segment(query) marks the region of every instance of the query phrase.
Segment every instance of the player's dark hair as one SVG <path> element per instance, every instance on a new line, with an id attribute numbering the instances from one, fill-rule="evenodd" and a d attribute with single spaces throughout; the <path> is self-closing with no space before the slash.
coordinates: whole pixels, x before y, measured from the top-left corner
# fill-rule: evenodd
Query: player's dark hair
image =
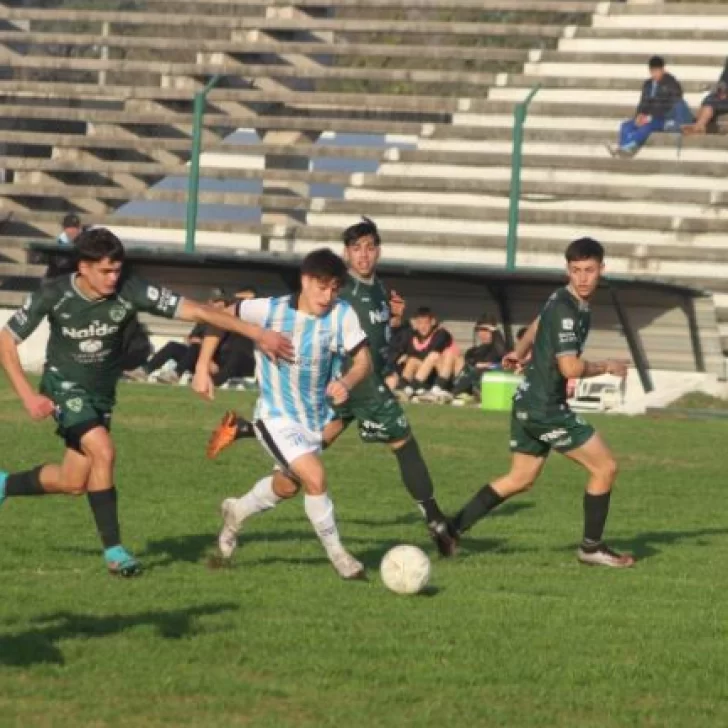
<path id="1" fill-rule="evenodd" d="M 584 237 L 573 241 L 567 248 L 565 255 L 567 262 L 573 262 L 593 259 L 601 263 L 604 261 L 604 247 L 597 241 L 588 237 Z"/>
<path id="2" fill-rule="evenodd" d="M 107 258 L 113 262 L 123 261 L 125 257 L 124 247 L 119 238 L 106 228 L 96 228 L 84 231 L 74 241 L 76 261 L 97 262 Z"/>
<path id="3" fill-rule="evenodd" d="M 665 66 L 665 62 L 663 57 L 655 55 L 650 58 L 648 64 L 649 69 L 663 69 Z"/>
<path id="4" fill-rule="evenodd" d="M 417 308 L 412 315 L 412 319 L 413 318 L 427 317 L 435 319 L 436 316 L 433 310 L 429 307 L 425 306 L 420 306 L 422 307 Z"/>
<path id="5" fill-rule="evenodd" d="M 300 271 L 302 276 L 305 275 L 325 282 L 332 281 L 336 281 L 339 285 L 343 285 L 346 279 L 347 273 L 346 265 L 340 257 L 328 248 L 321 248 L 311 252 L 303 259 Z"/>
<path id="6" fill-rule="evenodd" d="M 345 229 L 342 235 L 343 242 L 346 247 L 353 245 L 360 239 L 364 237 L 371 236 L 376 246 L 381 245 L 381 239 L 376 224 L 369 218 L 362 216 L 361 222 L 357 223 Z"/>

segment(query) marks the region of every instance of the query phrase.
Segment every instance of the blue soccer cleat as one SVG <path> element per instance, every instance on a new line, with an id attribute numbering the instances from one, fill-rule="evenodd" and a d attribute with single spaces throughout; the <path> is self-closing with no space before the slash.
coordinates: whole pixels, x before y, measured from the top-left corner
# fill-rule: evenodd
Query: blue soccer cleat
<path id="1" fill-rule="evenodd" d="M 111 574 L 126 577 L 139 576 L 142 572 L 142 564 L 134 557 L 122 546 L 119 545 L 105 550 L 104 556 L 108 570 Z"/>

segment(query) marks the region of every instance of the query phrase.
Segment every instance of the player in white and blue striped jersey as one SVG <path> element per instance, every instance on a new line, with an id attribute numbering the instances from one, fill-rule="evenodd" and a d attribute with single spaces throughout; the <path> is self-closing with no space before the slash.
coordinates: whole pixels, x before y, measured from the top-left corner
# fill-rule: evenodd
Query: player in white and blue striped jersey
<path id="1" fill-rule="evenodd" d="M 295 353 L 291 361 L 273 361 L 256 350 L 256 374 L 260 389 L 253 426 L 258 440 L 274 459 L 277 467 L 290 477 L 295 492 L 302 486 L 305 492 L 305 510 L 335 569 L 343 578 L 350 579 L 363 575 L 363 567 L 342 545 L 334 517 L 333 504 L 327 492 L 325 471 L 319 456 L 323 445 L 323 429 L 333 416 L 331 404 L 342 404 L 349 398 L 349 391 L 370 374 L 371 362 L 366 336 L 352 307 L 336 297 L 346 277 L 346 267 L 341 258 L 328 249 L 319 249 L 306 256 L 301 267 L 301 292 L 297 295 L 242 301 L 234 306 L 234 312 L 244 321 L 257 324 L 290 337 Z M 271 475 L 261 479 L 244 497 L 225 499 L 222 507 L 224 523 L 219 540 L 221 556 L 229 560 L 237 545 L 237 535 L 245 520 L 256 513 L 270 509 L 294 493 L 277 491 Z M 193 388 L 203 394 L 211 394 L 209 369 L 216 343 L 206 336 L 198 361 Z M 354 364 L 342 377 L 335 378 L 339 363 L 346 355 Z"/>

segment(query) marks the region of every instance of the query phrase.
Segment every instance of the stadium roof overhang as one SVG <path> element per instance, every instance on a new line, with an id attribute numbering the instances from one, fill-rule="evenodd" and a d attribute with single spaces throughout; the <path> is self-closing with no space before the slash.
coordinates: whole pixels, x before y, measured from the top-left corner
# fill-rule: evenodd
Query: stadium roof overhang
<path id="1" fill-rule="evenodd" d="M 564 270 L 533 268 L 519 268 L 511 271 L 501 267 L 444 261 L 420 261 L 410 262 L 382 260 L 379 267 L 383 275 L 438 281 L 451 280 L 483 284 L 497 303 L 509 344 L 512 321 L 508 291 L 508 284 L 558 286 L 565 281 Z M 187 254 L 177 248 L 154 246 L 137 246 L 127 244 L 127 259 L 132 263 L 150 263 L 162 267 L 191 268 L 200 267 L 270 271 L 278 272 L 289 287 L 294 288 L 298 280 L 298 267 L 303 255 L 242 251 L 234 254 L 227 250 L 210 250 Z M 710 295 L 705 291 L 689 286 L 652 278 L 608 275 L 603 278 L 601 286 L 608 291 L 644 389 L 646 393 L 654 389 L 647 362 L 646 354 L 639 334 L 620 295 L 623 290 L 658 291 L 677 295 L 688 304 L 694 299 Z M 696 367 L 700 371 L 705 371 L 696 316 L 692 305 L 687 305 L 691 341 Z M 51 243 L 32 243 L 29 248 L 52 257 L 68 250 Z"/>

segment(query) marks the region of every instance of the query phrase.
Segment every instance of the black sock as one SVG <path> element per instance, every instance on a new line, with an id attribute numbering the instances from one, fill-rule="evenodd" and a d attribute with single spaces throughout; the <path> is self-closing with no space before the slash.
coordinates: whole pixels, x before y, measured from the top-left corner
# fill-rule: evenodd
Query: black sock
<path id="1" fill-rule="evenodd" d="M 412 437 L 400 448 L 394 452 L 400 468 L 402 481 L 411 496 L 418 504 L 427 522 L 444 520 L 444 516 L 439 507 L 434 497 L 434 489 L 428 469 L 422 457 L 417 441 Z"/>
<path id="2" fill-rule="evenodd" d="M 88 499 L 104 549 L 108 549 L 121 544 L 117 505 L 117 494 L 116 487 L 107 490 L 88 493 Z"/>
<path id="3" fill-rule="evenodd" d="M 451 378 L 446 378 L 441 377 L 437 376 L 435 384 L 441 389 L 447 391 L 451 388 Z"/>
<path id="4" fill-rule="evenodd" d="M 251 438 L 255 437 L 255 434 L 252 423 L 242 418 L 238 417 L 236 420 L 236 431 L 235 438 L 236 440 L 241 439 Z"/>
<path id="5" fill-rule="evenodd" d="M 42 465 L 30 470 L 8 475 L 5 488 L 5 497 L 30 496 L 40 496 L 45 494 L 40 481 L 40 472 L 44 466 Z"/>
<path id="6" fill-rule="evenodd" d="M 599 546 L 601 544 L 603 533 L 609 510 L 611 492 L 599 495 L 592 495 L 587 492 L 584 496 L 584 537 L 583 544 L 586 548 Z"/>
<path id="7" fill-rule="evenodd" d="M 489 483 L 487 484 L 470 500 L 456 516 L 454 520 L 454 527 L 458 533 L 462 533 L 471 528 L 474 524 L 485 516 L 492 510 L 501 504 L 505 499 L 496 492 Z"/>
<path id="8" fill-rule="evenodd" d="M 408 387 L 412 387 L 412 381 L 403 377 L 401 377 L 398 384 L 398 388 L 401 389 L 405 389 Z"/>

